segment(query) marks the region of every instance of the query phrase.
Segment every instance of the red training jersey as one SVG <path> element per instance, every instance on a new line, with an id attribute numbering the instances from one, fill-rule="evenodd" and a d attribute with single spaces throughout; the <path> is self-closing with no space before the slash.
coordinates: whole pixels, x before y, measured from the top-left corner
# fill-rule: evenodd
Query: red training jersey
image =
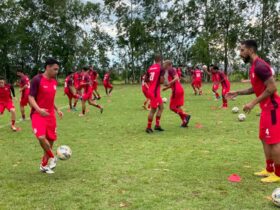
<path id="1" fill-rule="evenodd" d="M 12 100 L 12 98 L 11 94 L 12 92 L 13 96 L 15 96 L 13 87 L 9 84 L 5 84 L 4 87 L 0 87 L 0 103 L 6 103 L 8 101 Z"/>
<path id="2" fill-rule="evenodd" d="M 201 81 L 202 79 L 202 71 L 198 69 L 194 70 L 194 79 L 197 81 Z"/>
<path id="3" fill-rule="evenodd" d="M 172 84 L 171 88 L 173 93 L 180 92 L 184 91 L 183 90 L 183 88 L 180 82 L 180 80 L 176 80 L 178 81 L 174 81 L 176 82 Z M 173 80 L 176 76 L 177 75 L 179 77 L 175 68 L 171 68 L 173 69 L 168 70 L 168 80 L 169 82 Z"/>
<path id="4" fill-rule="evenodd" d="M 217 71 L 217 75 L 219 76 L 220 82 L 223 88 L 227 88 L 230 87 L 230 83 L 227 77 L 224 73 L 225 72 L 219 71 Z"/>
<path id="5" fill-rule="evenodd" d="M 147 72 L 147 76 L 149 81 L 149 92 L 155 97 L 160 97 L 160 77 L 164 75 L 164 70 L 162 69 L 161 68 L 160 64 L 152 64 L 154 65 L 150 66 Z"/>
<path id="6" fill-rule="evenodd" d="M 68 88 L 74 85 L 74 76 L 75 75 L 71 74 L 67 76 L 64 83 L 64 87 L 67 88 Z"/>
<path id="7" fill-rule="evenodd" d="M 42 108 L 46 109 L 51 115 L 55 115 L 54 102 L 56 93 L 57 85 L 57 81 L 54 79 L 50 79 L 46 78 L 43 74 L 41 74 L 34 77 L 31 82 L 30 94 L 29 95 L 34 97 L 39 107 Z M 31 115 L 35 113 L 36 113 L 35 109 L 32 107 L 31 111 Z"/>
<path id="8" fill-rule="evenodd" d="M 110 75 L 111 74 L 107 73 L 104 75 L 103 82 L 105 83 L 109 83 L 110 81 Z"/>
<path id="9" fill-rule="evenodd" d="M 262 94 L 265 90 L 266 89 L 266 85 L 264 83 L 265 81 L 271 77 L 272 77 L 272 71 L 270 66 L 266 62 L 259 58 L 257 58 L 253 63 L 250 69 L 250 78 L 253 89 L 257 97 Z M 280 98 L 277 92 L 274 93 L 274 94 L 260 102 L 260 106 L 262 110 L 270 110 L 277 109 L 279 106 L 280 102 Z"/>

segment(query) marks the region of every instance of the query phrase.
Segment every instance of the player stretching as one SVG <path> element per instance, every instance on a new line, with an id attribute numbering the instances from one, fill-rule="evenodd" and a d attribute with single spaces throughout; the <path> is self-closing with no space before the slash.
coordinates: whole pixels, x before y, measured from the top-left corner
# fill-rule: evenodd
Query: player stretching
<path id="1" fill-rule="evenodd" d="M 216 71 L 213 70 L 214 65 L 210 65 L 210 71 L 207 70 L 207 66 L 205 64 L 203 67 L 204 72 L 206 72 L 210 77 L 211 75 L 212 83 L 213 83 L 212 87 L 212 91 L 215 95 L 216 100 L 220 99 L 220 96 L 218 92 L 220 80 L 219 75 Z"/>
<path id="2" fill-rule="evenodd" d="M 107 96 L 111 96 L 111 93 L 113 89 L 112 83 L 111 85 L 110 81 L 110 75 L 112 72 L 112 70 L 111 70 L 105 74 L 103 79 L 103 83 L 106 93 Z"/>
<path id="3" fill-rule="evenodd" d="M 101 113 L 103 112 L 103 108 L 99 105 L 97 104 L 95 100 L 92 99 L 93 91 L 91 78 L 89 74 L 89 68 L 87 67 L 83 67 L 81 75 L 82 75 L 82 80 L 80 86 L 82 89 L 82 113 L 78 116 L 82 117 L 85 115 L 86 109 L 86 102 L 88 102 L 88 104 L 98 108 L 98 110 L 99 108 Z"/>
<path id="4" fill-rule="evenodd" d="M 172 93 L 170 99 L 170 110 L 171 110 L 180 116 L 180 117 L 182 121 L 181 127 L 187 127 L 190 119 L 191 117 L 191 115 L 186 114 L 182 109 L 183 104 L 184 106 L 184 90 L 180 82 L 180 79 L 175 68 L 173 68 L 172 63 L 170 60 L 166 60 L 163 65 L 164 70 L 168 72 L 168 83 L 164 89 L 163 87 L 163 91 L 164 91 L 170 88 L 172 89 Z"/>
<path id="5" fill-rule="evenodd" d="M 31 86 L 29 98 L 29 102 L 32 108 L 31 111 L 32 128 L 44 152 L 40 166 L 40 170 L 45 173 L 51 174 L 55 172 L 53 170 L 56 166 L 56 159 L 52 151 L 53 145 L 57 138 L 56 128 L 57 130 L 55 110 L 61 119 L 63 114 L 56 106 L 54 102 L 56 93 L 57 86 L 57 82 L 55 79 L 59 69 L 59 63 L 56 59 L 49 58 L 45 63 L 45 73 L 41 74 L 34 77 L 31 82 Z"/>
<path id="6" fill-rule="evenodd" d="M 164 81 L 164 71 L 161 67 L 161 56 L 157 55 L 156 55 L 154 61 L 155 59 L 155 63 L 151 66 L 149 68 L 147 72 L 146 80 L 149 82 L 149 91 L 148 89 L 150 99 L 151 109 L 148 116 L 148 122 L 146 130 L 147 133 L 151 133 L 153 132 L 152 127 L 151 129 L 153 119 L 156 112 L 156 124 L 154 128 L 156 130 L 160 131 L 164 131 L 164 129 L 162 129 L 160 125 L 160 121 L 161 115 L 163 111 L 163 102 L 161 96 L 160 83 L 161 85 Z"/>
<path id="7" fill-rule="evenodd" d="M 13 103 L 11 93 L 15 98 L 15 92 L 13 86 L 9 85 L 11 84 L 6 84 L 5 80 L 4 78 L 0 76 L 0 115 L 4 115 L 3 114 L 6 108 L 11 114 L 11 129 L 16 132 L 20 130 L 20 128 L 15 127 L 16 115 L 16 113 L 15 108 Z"/>
<path id="8" fill-rule="evenodd" d="M 243 106 L 243 110 L 248 113 L 256 106 L 254 105 L 260 104 L 261 111 L 259 131 L 259 137 L 262 142 L 265 156 L 266 160 L 266 169 L 255 173 L 256 176 L 267 177 L 260 180 L 263 182 L 279 182 L 280 180 L 280 109 L 279 111 L 280 98 L 277 92 L 277 86 L 272 74 L 271 67 L 264 61 L 258 57 L 257 53 L 257 45 L 256 41 L 252 40 L 247 40 L 242 42 L 241 41 L 240 51 L 240 55 L 244 61 L 246 63 L 250 62 L 251 64 L 250 72 L 251 88 L 243 90 L 235 91 L 228 93 L 227 96 L 230 99 L 238 95 L 247 95 L 255 93 L 256 97 L 255 99 Z"/>
<path id="9" fill-rule="evenodd" d="M 146 74 L 145 74 L 141 77 L 142 91 L 146 99 L 144 102 L 143 106 L 142 107 L 146 110 L 150 110 L 150 106 L 149 91 L 148 93 L 149 87 L 148 82 L 146 78 Z M 147 106 L 148 103 L 148 108 Z"/>
<path id="10" fill-rule="evenodd" d="M 25 115 L 25 111 L 24 107 L 28 105 L 28 98 L 30 90 L 30 81 L 27 75 L 24 74 L 22 70 L 18 70 L 16 75 L 20 77 L 20 90 L 21 96 L 20 105 L 20 109 L 23 121 L 26 117 Z"/>
<path id="11" fill-rule="evenodd" d="M 202 95 L 202 89 L 201 91 L 202 83 L 202 72 L 197 66 L 196 69 L 191 71 L 192 77 L 192 81 L 191 85 L 194 91 L 194 94 L 197 95 L 197 91 L 199 95 Z"/>
<path id="12" fill-rule="evenodd" d="M 226 96 L 226 95 L 230 90 L 230 83 L 227 77 L 224 73 L 225 72 L 220 71 L 218 67 L 219 66 L 214 65 L 213 67 L 213 71 L 218 75 L 222 88 L 222 95 L 223 105 L 220 107 L 223 109 L 227 109 L 228 107 L 228 102 L 225 96 Z"/>

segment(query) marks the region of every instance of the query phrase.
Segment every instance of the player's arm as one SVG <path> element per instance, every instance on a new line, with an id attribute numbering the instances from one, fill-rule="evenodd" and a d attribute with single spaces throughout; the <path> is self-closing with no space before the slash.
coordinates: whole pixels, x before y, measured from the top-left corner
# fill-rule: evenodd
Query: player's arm
<path id="1" fill-rule="evenodd" d="M 62 119 L 64 114 L 63 113 L 55 104 L 54 107 L 54 108 L 58 115 L 59 115 L 60 119 Z"/>
<path id="2" fill-rule="evenodd" d="M 204 69 L 206 73 L 210 76 L 212 75 L 210 71 L 209 72 L 207 68 L 205 69 Z"/>
<path id="3" fill-rule="evenodd" d="M 226 99 L 231 99 L 237 97 L 239 95 L 249 95 L 254 93 L 254 91 L 252 87 L 249 87 L 251 88 L 235 91 L 231 91 L 229 92 L 225 95 Z"/>
<path id="4" fill-rule="evenodd" d="M 277 87 L 275 82 L 273 76 L 272 76 L 264 82 L 266 88 L 263 92 L 263 93 L 253 100 L 247 104 L 243 107 L 244 112 L 249 113 L 254 107 L 256 105 L 267 98 L 274 94 L 277 90 Z"/>

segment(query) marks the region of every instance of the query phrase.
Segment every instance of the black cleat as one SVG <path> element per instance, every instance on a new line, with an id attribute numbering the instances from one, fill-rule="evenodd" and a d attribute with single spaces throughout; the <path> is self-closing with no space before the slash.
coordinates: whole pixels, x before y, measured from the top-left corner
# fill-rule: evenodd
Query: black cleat
<path id="1" fill-rule="evenodd" d="M 103 107 L 100 108 L 100 112 L 102 115 L 103 111 Z"/>
<path id="2" fill-rule="evenodd" d="M 160 127 L 162 126 L 156 126 L 155 125 L 154 130 L 160 131 L 164 131 L 165 130 Z"/>
<path id="3" fill-rule="evenodd" d="M 153 133 L 153 130 L 150 128 L 146 128 L 145 132 L 146 130 L 146 133 L 151 134 L 149 133 Z"/>
<path id="4" fill-rule="evenodd" d="M 190 120 L 191 116 L 192 115 L 187 115 L 185 119 L 187 121 L 185 122 L 180 126 L 183 127 L 188 127 L 188 124 Z"/>

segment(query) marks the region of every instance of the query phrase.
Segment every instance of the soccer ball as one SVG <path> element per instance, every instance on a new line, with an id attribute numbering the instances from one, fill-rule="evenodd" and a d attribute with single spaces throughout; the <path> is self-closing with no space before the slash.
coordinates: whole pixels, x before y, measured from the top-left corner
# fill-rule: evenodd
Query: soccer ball
<path id="1" fill-rule="evenodd" d="M 271 198 L 272 196 L 272 201 L 276 206 L 280 207 L 280 188 L 276 188 L 272 193 L 272 195 Z"/>
<path id="2" fill-rule="evenodd" d="M 162 97 L 162 101 L 165 103 L 167 103 L 168 99 L 164 97 L 163 99 Z"/>
<path id="3" fill-rule="evenodd" d="M 72 154 L 72 151 L 69 146 L 65 145 L 61 145 L 63 146 L 59 146 L 57 149 L 57 157 L 61 160 L 66 160 L 70 158 Z"/>
<path id="4" fill-rule="evenodd" d="M 238 115 L 238 120 L 240 121 L 244 121 L 246 119 L 246 115 L 242 113 Z"/>
<path id="5" fill-rule="evenodd" d="M 232 109 L 232 113 L 238 113 L 239 112 L 239 108 L 237 107 L 233 107 Z"/>

